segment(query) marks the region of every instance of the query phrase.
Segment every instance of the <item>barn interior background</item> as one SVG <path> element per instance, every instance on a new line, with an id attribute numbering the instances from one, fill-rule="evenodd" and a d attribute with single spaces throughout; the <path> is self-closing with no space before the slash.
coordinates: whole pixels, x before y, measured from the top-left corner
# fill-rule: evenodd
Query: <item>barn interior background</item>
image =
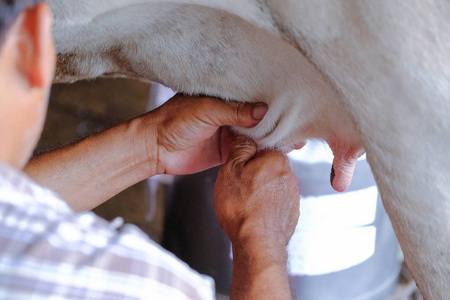
<path id="1" fill-rule="evenodd" d="M 148 110 L 148 102 L 151 85 L 128 79 L 98 79 L 91 81 L 83 81 L 72 84 L 58 84 L 53 86 L 46 123 L 41 139 L 35 153 L 45 152 L 77 141 L 89 135 L 106 129 L 114 125 L 142 114 Z M 151 188 L 148 182 L 144 181 L 129 188 L 95 209 L 93 211 L 109 221 L 119 217 L 123 218 L 125 222 L 135 224 L 157 242 L 161 242 L 164 222 L 164 189 L 160 187 L 155 191 L 155 187 Z M 406 267 L 403 266 L 397 290 L 389 299 L 408 300 L 417 300 L 422 299 L 413 282 Z M 151 207 L 149 197 L 157 191 L 156 205 Z M 219 296 L 226 299 L 227 297 Z"/>

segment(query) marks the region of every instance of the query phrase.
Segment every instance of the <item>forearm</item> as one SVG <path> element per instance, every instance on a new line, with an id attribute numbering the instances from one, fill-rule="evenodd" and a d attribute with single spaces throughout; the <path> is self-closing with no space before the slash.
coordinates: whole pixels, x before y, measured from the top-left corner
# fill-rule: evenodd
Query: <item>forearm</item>
<path id="1" fill-rule="evenodd" d="M 286 249 L 269 250 L 269 247 L 263 245 L 258 247 L 245 245 L 233 246 L 233 275 L 231 295 L 231 299 L 292 299 L 289 286 L 287 268 L 287 253 Z M 251 249 L 255 249 L 253 252 Z"/>
<path id="2" fill-rule="evenodd" d="M 80 142 L 46 154 L 33 158 L 25 168 L 25 172 L 38 183 L 55 191 L 76 211 L 89 210 L 97 206 L 132 185 L 156 174 L 157 164 L 156 125 L 152 123 L 150 113 L 143 116 L 121 124 L 108 130 L 87 138 Z"/>

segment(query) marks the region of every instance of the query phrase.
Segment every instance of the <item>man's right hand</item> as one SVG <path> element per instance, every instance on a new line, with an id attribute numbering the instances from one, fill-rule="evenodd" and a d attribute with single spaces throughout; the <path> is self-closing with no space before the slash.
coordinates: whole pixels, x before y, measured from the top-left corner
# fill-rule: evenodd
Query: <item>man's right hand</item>
<path id="1" fill-rule="evenodd" d="M 286 155 L 277 151 L 264 151 L 257 154 L 257 148 L 254 142 L 242 136 L 238 136 L 233 143 L 228 159 L 220 171 L 216 183 L 214 193 L 214 205 L 218 221 L 231 240 L 233 246 L 234 266 L 231 298 L 286 299 L 290 298 L 287 270 L 287 254 L 286 247 L 295 229 L 299 215 L 299 196 L 296 179 Z"/>

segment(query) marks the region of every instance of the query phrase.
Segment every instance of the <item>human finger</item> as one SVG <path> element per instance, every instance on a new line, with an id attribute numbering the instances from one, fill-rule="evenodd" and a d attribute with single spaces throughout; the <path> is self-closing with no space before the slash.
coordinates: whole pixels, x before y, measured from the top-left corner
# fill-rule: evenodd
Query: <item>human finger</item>
<path id="1" fill-rule="evenodd" d="M 213 101 L 205 100 L 209 101 L 197 110 L 198 112 L 203 107 L 205 111 L 205 115 L 211 124 L 218 126 L 228 125 L 231 126 L 236 126 L 248 128 L 256 126 L 264 117 L 268 110 L 268 106 L 264 103 L 251 103 L 233 102 L 229 102 L 213 99 L 209 99 Z"/>
<path id="2" fill-rule="evenodd" d="M 240 135 L 236 135 L 231 145 L 229 152 L 227 161 L 225 165 L 231 168 L 236 168 L 240 169 L 250 160 L 255 157 L 257 151 L 257 147 L 256 143 L 252 140 L 244 136 Z"/>

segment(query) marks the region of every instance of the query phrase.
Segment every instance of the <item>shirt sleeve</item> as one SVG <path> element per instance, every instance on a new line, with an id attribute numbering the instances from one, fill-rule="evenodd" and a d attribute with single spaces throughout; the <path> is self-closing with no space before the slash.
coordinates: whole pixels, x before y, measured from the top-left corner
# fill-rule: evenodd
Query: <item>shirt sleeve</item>
<path id="1" fill-rule="evenodd" d="M 148 299 L 215 299 L 214 283 L 211 278 L 199 274 L 154 242 L 144 233 L 134 225 L 125 225 L 118 231 L 106 221 L 91 212 L 75 214 L 64 214 L 35 205 L 17 207 L 11 204 L 2 203 L 0 207 L 0 299 L 7 299 Z"/>

